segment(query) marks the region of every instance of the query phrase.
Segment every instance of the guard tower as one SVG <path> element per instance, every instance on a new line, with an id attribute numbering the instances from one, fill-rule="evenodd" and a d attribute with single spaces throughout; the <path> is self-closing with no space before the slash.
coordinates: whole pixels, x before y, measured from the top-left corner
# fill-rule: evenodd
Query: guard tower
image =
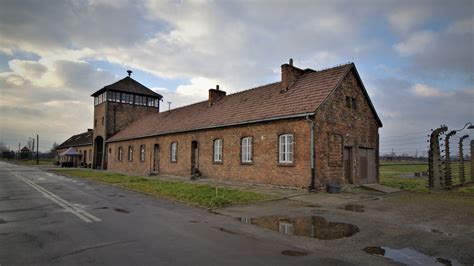
<path id="1" fill-rule="evenodd" d="M 93 162 L 93 168 L 100 169 L 106 169 L 107 155 L 105 141 L 132 122 L 149 114 L 159 112 L 159 103 L 162 98 L 160 94 L 156 93 L 130 77 L 133 71 L 127 70 L 128 76 L 112 84 L 108 85 L 97 91 L 91 95 L 94 99 L 93 150 L 94 157 Z"/>

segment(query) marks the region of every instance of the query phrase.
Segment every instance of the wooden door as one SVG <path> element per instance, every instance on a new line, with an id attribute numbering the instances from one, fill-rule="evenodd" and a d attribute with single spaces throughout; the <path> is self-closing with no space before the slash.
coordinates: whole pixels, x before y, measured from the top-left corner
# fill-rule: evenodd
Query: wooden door
<path id="1" fill-rule="evenodd" d="M 154 145 L 153 156 L 153 173 L 159 174 L 159 145 L 157 144 Z"/>
<path id="2" fill-rule="evenodd" d="M 352 165 L 352 147 L 344 147 L 343 157 L 344 165 L 344 171 L 345 183 L 347 184 L 351 184 L 353 183 L 352 174 L 353 170 Z"/>
<path id="3" fill-rule="evenodd" d="M 375 156 L 375 151 L 374 149 L 364 148 L 359 148 L 359 173 L 360 183 L 363 184 L 372 183 L 376 183 L 377 181 L 376 177 Z"/>

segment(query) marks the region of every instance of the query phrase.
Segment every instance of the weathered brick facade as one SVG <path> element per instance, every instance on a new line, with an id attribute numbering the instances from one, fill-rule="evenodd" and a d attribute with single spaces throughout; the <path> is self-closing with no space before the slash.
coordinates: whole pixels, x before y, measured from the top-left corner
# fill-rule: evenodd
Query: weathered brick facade
<path id="1" fill-rule="evenodd" d="M 108 143 L 108 169 L 129 173 L 146 175 L 152 172 L 154 145 L 158 144 L 160 148 L 159 159 L 159 173 L 165 175 L 191 176 L 191 141 L 198 141 L 198 167 L 203 177 L 227 180 L 243 181 L 278 185 L 301 188 L 309 186 L 310 166 L 309 167 L 310 141 L 309 136 L 310 128 L 309 123 L 303 119 L 285 120 L 216 129 L 174 134 L 126 141 Z M 294 164 L 287 165 L 278 163 L 278 136 L 286 133 L 294 134 Z M 253 154 L 252 163 L 241 163 L 241 148 L 240 144 L 243 137 L 253 137 Z M 223 158 L 222 163 L 213 163 L 213 143 L 215 139 L 223 139 Z M 178 142 L 178 151 L 177 162 L 170 162 L 170 149 L 172 142 Z M 141 145 L 146 145 L 146 154 L 144 163 L 139 160 L 139 149 Z M 129 145 L 133 146 L 133 161 L 127 161 L 127 153 Z M 118 161 L 118 147 L 123 149 L 122 161 Z"/>
<path id="2" fill-rule="evenodd" d="M 318 109 L 315 115 L 316 127 L 315 142 L 316 140 L 316 158 L 317 180 L 321 186 L 329 182 L 348 183 L 360 184 L 359 167 L 359 148 L 369 148 L 374 149 L 377 156 L 378 157 L 379 142 L 378 127 L 377 122 L 353 70 L 343 79 L 341 84 L 336 89 Z M 352 169 L 351 174 L 352 180 L 344 180 L 344 174 L 343 151 L 344 147 L 348 147 L 352 148 L 352 154 L 351 159 Z M 348 106 L 346 97 L 355 98 L 355 109 Z M 378 158 L 376 159 L 375 166 L 378 167 Z"/>

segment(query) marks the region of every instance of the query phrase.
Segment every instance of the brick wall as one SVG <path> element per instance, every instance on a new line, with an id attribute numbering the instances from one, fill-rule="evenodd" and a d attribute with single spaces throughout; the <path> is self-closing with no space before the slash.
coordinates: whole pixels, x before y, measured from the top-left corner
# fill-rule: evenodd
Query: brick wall
<path id="1" fill-rule="evenodd" d="M 315 140 L 316 146 L 316 155 L 317 179 L 318 185 L 324 185 L 330 182 L 348 183 L 344 180 L 343 147 L 352 147 L 352 182 L 358 184 L 360 179 L 359 174 L 359 147 L 374 148 L 377 159 L 378 157 L 378 126 L 375 118 L 364 96 L 353 71 L 344 78 L 341 84 L 318 110 L 315 116 L 316 122 Z M 355 109 L 348 106 L 346 97 L 355 98 Z"/>
<path id="2" fill-rule="evenodd" d="M 141 106 L 129 104 L 112 102 L 108 101 L 107 104 L 106 124 L 107 134 L 106 138 L 108 138 L 115 133 L 119 131 L 133 121 L 140 119 L 147 115 L 158 112 L 158 108 L 156 107 Z"/>
<path id="3" fill-rule="evenodd" d="M 310 128 L 308 122 L 303 119 L 292 119 L 241 126 L 184 133 L 119 142 L 109 143 L 107 148 L 108 158 L 108 169 L 135 174 L 149 174 L 152 168 L 153 146 L 158 143 L 160 150 L 159 156 L 160 164 L 160 174 L 168 175 L 191 176 L 191 141 L 197 141 L 199 153 L 198 167 L 203 177 L 228 180 L 244 181 L 287 186 L 292 187 L 306 188 L 310 183 Z M 290 166 L 278 164 L 278 136 L 284 133 L 294 133 L 294 163 Z M 241 137 L 253 136 L 253 157 L 252 164 L 241 164 Z M 213 140 L 219 138 L 223 140 L 223 163 L 213 163 Z M 177 162 L 170 162 L 170 146 L 172 142 L 178 142 L 178 155 Z M 139 145 L 146 145 L 146 154 L 144 163 L 139 160 Z M 134 156 L 132 161 L 127 161 L 127 150 L 129 145 L 133 146 L 133 152 Z M 123 161 L 117 161 L 117 153 L 119 145 L 123 147 Z"/>

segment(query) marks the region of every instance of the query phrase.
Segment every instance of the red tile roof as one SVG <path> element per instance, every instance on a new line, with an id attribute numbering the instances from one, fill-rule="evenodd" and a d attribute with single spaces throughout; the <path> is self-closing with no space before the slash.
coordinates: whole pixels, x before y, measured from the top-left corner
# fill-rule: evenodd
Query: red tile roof
<path id="1" fill-rule="evenodd" d="M 108 140 L 108 142 L 129 139 L 209 128 L 249 123 L 265 120 L 270 120 L 314 113 L 319 106 L 331 93 L 354 66 L 352 63 L 324 70 L 314 71 L 309 69 L 290 86 L 288 90 L 284 92 L 280 82 L 274 83 L 251 89 L 228 95 L 224 97 L 210 107 L 207 100 L 190 105 L 174 109 L 169 112 L 164 112 L 152 114 L 132 123 Z"/>

